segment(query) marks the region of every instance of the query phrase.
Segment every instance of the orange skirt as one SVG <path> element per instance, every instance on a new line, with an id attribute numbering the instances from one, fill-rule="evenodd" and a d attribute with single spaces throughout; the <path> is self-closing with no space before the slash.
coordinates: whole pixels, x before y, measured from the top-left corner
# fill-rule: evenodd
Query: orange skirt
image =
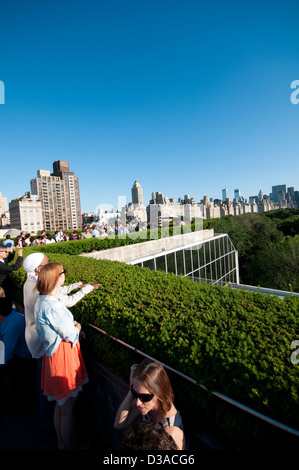
<path id="1" fill-rule="evenodd" d="M 63 404 L 70 396 L 76 396 L 84 384 L 88 382 L 88 376 L 81 352 L 79 341 L 73 348 L 71 342 L 62 341 L 54 354 L 50 356 L 43 355 L 42 369 L 41 386 L 44 395 L 48 397 L 48 400 L 56 400 L 59 404 Z"/>

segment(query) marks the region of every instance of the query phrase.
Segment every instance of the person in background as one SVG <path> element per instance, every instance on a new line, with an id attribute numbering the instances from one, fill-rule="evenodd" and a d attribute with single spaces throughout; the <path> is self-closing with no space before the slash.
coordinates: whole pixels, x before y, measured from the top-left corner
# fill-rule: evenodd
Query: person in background
<path id="1" fill-rule="evenodd" d="M 4 361 L 0 361 L 0 367 L 3 367 L 11 362 L 15 355 L 24 359 L 33 359 L 28 349 L 25 339 L 25 322 L 24 315 L 18 312 L 15 307 L 13 307 L 12 301 L 5 296 L 5 292 L 3 288 L 0 288 L 0 341 L 2 341 L 4 345 Z"/>
<path id="2" fill-rule="evenodd" d="M 61 238 L 62 240 L 63 238 L 63 228 L 61 227 L 59 231 L 59 235 Z"/>
<path id="3" fill-rule="evenodd" d="M 55 239 L 50 235 L 52 234 L 46 234 L 46 236 L 45 243 L 48 244 L 55 243 Z"/>
<path id="4" fill-rule="evenodd" d="M 28 247 L 30 244 L 30 235 L 31 237 L 30 233 L 27 233 L 24 238 L 23 245 L 23 247 Z"/>
<path id="5" fill-rule="evenodd" d="M 54 238 L 55 242 L 59 242 L 62 241 L 59 234 L 59 231 L 55 231 Z"/>
<path id="6" fill-rule="evenodd" d="M 30 242 L 29 246 L 34 246 L 39 245 L 37 237 L 33 236 L 30 237 Z"/>
<path id="7" fill-rule="evenodd" d="M 92 238 L 92 236 L 90 232 L 90 230 L 91 229 L 87 228 L 86 229 L 82 231 L 81 238 L 84 239 Z"/>
<path id="8" fill-rule="evenodd" d="M 171 384 L 163 366 L 158 362 L 149 359 L 145 359 L 138 365 L 131 366 L 130 383 L 130 388 L 126 396 L 117 411 L 114 424 L 115 429 L 121 429 L 130 425 L 137 417 L 141 415 L 143 420 L 150 422 L 153 427 L 158 429 L 162 428 L 172 437 L 178 449 L 182 451 L 185 447 L 186 443 L 182 421 L 179 411 L 174 407 L 174 396 Z"/>
<path id="9" fill-rule="evenodd" d="M 171 435 L 166 432 L 162 427 L 158 429 L 153 427 L 150 423 L 145 421 L 141 421 L 134 426 L 130 428 L 126 431 L 125 436 L 123 441 L 123 445 L 125 450 L 134 450 L 132 451 L 141 450 L 147 451 L 152 450 L 178 450 L 178 449 Z"/>
<path id="10" fill-rule="evenodd" d="M 100 232 L 98 226 L 95 226 L 91 233 L 92 237 L 100 237 Z"/>
<path id="11" fill-rule="evenodd" d="M 17 251 L 18 256 L 16 262 L 12 265 L 10 264 L 14 258 L 15 254 L 12 248 L 5 247 L 1 246 L 0 249 L 0 284 L 4 289 L 6 293 L 6 297 L 13 298 L 14 286 L 9 276 L 11 272 L 13 272 L 21 268 L 23 260 L 22 253 L 23 255 L 22 248 Z"/>
<path id="12" fill-rule="evenodd" d="M 55 400 L 54 424 L 57 436 L 59 449 L 72 450 L 76 448 L 75 441 L 74 408 L 78 394 L 82 389 L 83 385 L 88 382 L 88 376 L 80 349 L 79 336 L 81 325 L 75 321 L 72 314 L 58 298 L 59 291 L 65 280 L 65 272 L 61 264 L 50 262 L 40 268 L 36 287 L 40 294 L 35 305 L 35 314 L 36 330 L 40 340 L 44 346 L 44 352 L 42 368 L 42 379 L 41 386 L 44 394 L 50 401 Z"/>
<path id="13" fill-rule="evenodd" d="M 25 239 L 25 235 L 26 235 L 24 231 L 22 231 L 21 230 L 20 235 L 22 242 L 23 243 Z"/>
<path id="14" fill-rule="evenodd" d="M 12 248 L 14 248 L 14 241 L 12 240 L 10 235 L 8 234 L 7 233 L 6 238 L 2 243 L 2 246 Z"/>
<path id="15" fill-rule="evenodd" d="M 76 230 L 74 230 L 71 235 L 70 234 L 69 240 L 77 240 L 78 238 L 78 234 Z"/>
<path id="16" fill-rule="evenodd" d="M 40 244 L 46 244 L 46 241 L 47 237 L 45 231 L 42 231 L 42 232 L 39 238 L 40 240 Z"/>
<path id="17" fill-rule="evenodd" d="M 15 248 L 22 248 L 23 246 L 22 239 L 20 235 L 16 237 L 15 240 Z"/>

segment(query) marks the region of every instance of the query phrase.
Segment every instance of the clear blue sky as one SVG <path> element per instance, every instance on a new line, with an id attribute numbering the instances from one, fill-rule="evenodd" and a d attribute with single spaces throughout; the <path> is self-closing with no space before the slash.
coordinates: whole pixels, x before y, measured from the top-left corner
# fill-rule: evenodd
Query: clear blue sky
<path id="1" fill-rule="evenodd" d="M 299 2 L 295 0 L 224 1 L 178 0 L 28 0 L 2 0 L 0 8 L 0 80 L 5 84 L 5 104 L 0 106 L 0 140 L 1 174 L 0 191 L 9 201 L 30 189 L 30 179 L 34 178 L 38 169 L 52 170 L 52 163 L 57 159 L 68 160 L 72 171 L 79 176 L 82 211 L 93 211 L 98 204 L 111 204 L 117 207 L 118 196 L 124 196 L 131 202 L 131 188 L 136 178 L 142 185 L 146 205 L 154 190 L 176 199 L 187 194 L 199 201 L 206 195 L 221 199 L 221 189 L 227 187 L 230 198 L 237 187 L 245 197 L 257 194 L 261 188 L 268 195 L 273 185 L 285 184 L 299 190 L 299 106 L 291 103 L 291 82 L 299 79 Z"/>

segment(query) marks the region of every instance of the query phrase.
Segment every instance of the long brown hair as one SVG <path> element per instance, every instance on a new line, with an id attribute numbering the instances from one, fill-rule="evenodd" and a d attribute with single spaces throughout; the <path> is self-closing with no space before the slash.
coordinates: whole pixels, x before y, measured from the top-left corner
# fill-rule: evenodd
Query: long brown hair
<path id="1" fill-rule="evenodd" d="M 62 264 L 53 262 L 49 262 L 48 264 L 42 266 L 38 274 L 38 278 L 36 288 L 39 292 L 39 293 L 43 295 L 47 295 L 51 293 L 54 289 L 56 285 L 60 275 L 63 270 Z"/>
<path id="2" fill-rule="evenodd" d="M 159 362 L 153 361 L 149 359 L 144 359 L 136 368 L 134 372 L 134 378 L 135 378 L 144 384 L 144 385 L 150 392 L 155 394 L 159 400 L 161 408 L 165 415 L 170 409 L 173 403 L 174 395 L 172 387 L 170 381 L 166 372 L 163 366 Z"/>

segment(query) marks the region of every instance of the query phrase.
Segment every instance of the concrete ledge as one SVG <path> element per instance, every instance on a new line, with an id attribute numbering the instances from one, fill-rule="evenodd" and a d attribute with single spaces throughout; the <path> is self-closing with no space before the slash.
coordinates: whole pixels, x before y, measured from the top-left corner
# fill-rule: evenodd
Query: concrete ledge
<path id="1" fill-rule="evenodd" d="M 195 243 L 200 243 L 214 236 L 214 229 L 203 230 L 165 238 L 143 242 L 136 244 L 89 253 L 84 253 L 79 256 L 89 257 L 97 259 L 104 259 L 113 261 L 128 262 L 160 253 L 163 251 L 167 251 L 186 246 Z"/>

